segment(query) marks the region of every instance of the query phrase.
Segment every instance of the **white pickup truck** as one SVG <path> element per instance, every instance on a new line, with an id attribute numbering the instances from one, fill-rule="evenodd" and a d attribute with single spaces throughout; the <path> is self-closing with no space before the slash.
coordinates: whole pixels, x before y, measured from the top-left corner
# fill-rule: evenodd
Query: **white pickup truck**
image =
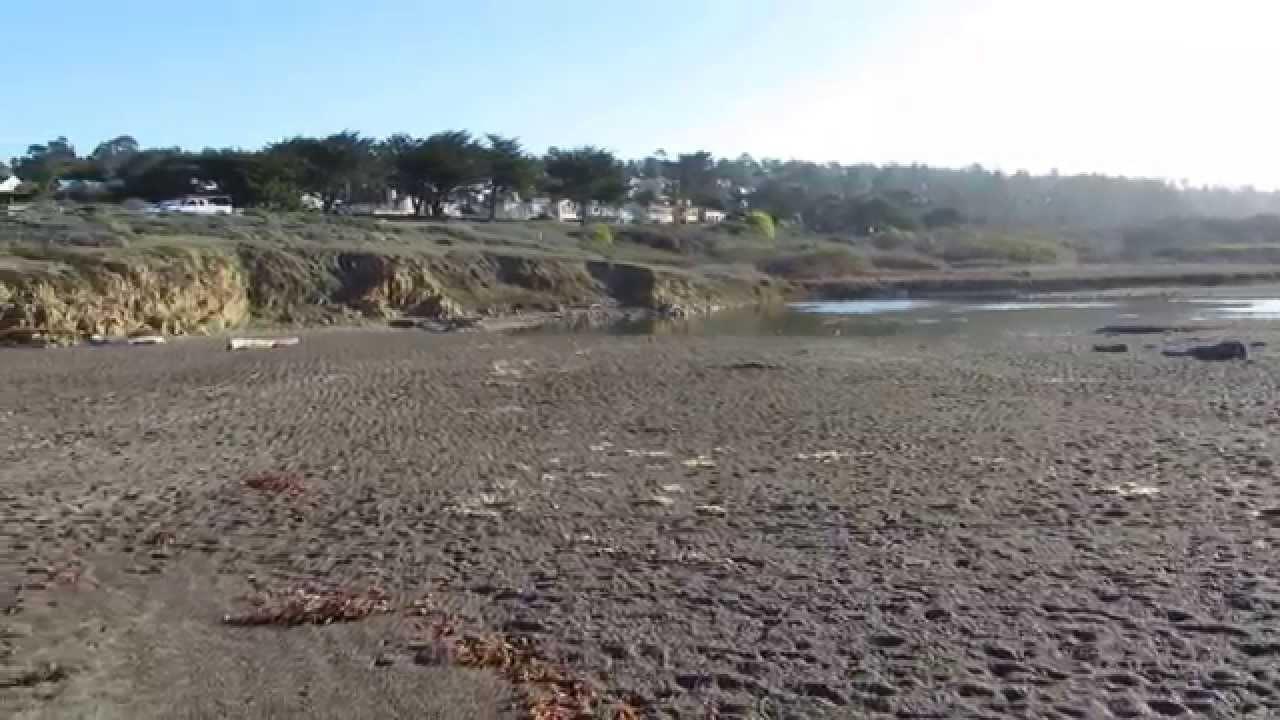
<path id="1" fill-rule="evenodd" d="M 160 214 L 222 215 L 230 215 L 234 214 L 231 198 L 224 196 L 190 196 L 183 198 L 162 202 L 154 207 L 153 212 Z"/>

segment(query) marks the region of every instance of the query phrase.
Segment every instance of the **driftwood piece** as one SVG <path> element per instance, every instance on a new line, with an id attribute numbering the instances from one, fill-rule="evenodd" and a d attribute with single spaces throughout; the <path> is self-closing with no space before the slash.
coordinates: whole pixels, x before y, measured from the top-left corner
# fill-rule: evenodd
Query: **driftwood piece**
<path id="1" fill-rule="evenodd" d="M 285 337 L 281 338 L 230 338 L 228 345 L 228 350 L 263 349 L 271 349 L 295 346 L 300 343 L 300 339 L 296 337 Z"/>

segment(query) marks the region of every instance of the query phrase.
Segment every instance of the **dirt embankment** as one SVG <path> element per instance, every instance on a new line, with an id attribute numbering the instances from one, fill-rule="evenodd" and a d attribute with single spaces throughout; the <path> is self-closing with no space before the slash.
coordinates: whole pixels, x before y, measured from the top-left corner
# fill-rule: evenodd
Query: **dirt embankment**
<path id="1" fill-rule="evenodd" d="M 95 336 L 118 336 L 132 333 L 199 334 L 218 332 L 256 320 L 305 324 L 326 324 L 403 316 L 445 319 L 476 313 L 498 314 L 519 310 L 553 310 L 565 306 L 599 303 L 681 314 L 707 312 L 719 307 L 760 302 L 774 296 L 769 282 L 750 276 L 689 273 L 637 264 L 472 252 L 435 255 L 305 248 L 276 248 L 246 244 L 241 246 L 158 250 L 129 253 L 70 253 L 0 257 L 0 335 L 14 341 L 40 337 L 63 342 Z"/>

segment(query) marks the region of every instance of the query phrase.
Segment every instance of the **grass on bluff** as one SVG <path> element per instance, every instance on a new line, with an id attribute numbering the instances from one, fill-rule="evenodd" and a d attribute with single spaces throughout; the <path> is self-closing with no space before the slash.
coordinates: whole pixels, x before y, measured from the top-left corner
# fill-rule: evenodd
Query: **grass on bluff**
<path id="1" fill-rule="evenodd" d="M 926 232 L 888 231 L 869 237 L 837 237 L 814 234 L 789 223 L 778 224 L 771 238 L 742 222 L 731 221 L 715 226 L 636 225 L 612 227 L 611 242 L 603 242 L 595 228 L 549 221 L 511 222 L 457 221 L 439 222 L 408 218 L 341 217 L 314 213 L 282 213 L 251 210 L 236 216 L 149 215 L 116 205 L 59 205 L 40 203 L 14 217 L 0 218 L 0 255 L 72 265 L 79 258 L 100 262 L 105 259 L 180 254 L 188 249 L 236 251 L 244 247 L 283 250 L 302 248 L 435 256 L 480 253 L 579 260 L 598 259 L 676 269 L 763 271 L 785 279 L 820 279 L 876 273 L 933 272 L 959 267 L 994 267 L 1073 263 L 1076 255 L 1064 244 L 1044 235 L 968 227 Z"/>

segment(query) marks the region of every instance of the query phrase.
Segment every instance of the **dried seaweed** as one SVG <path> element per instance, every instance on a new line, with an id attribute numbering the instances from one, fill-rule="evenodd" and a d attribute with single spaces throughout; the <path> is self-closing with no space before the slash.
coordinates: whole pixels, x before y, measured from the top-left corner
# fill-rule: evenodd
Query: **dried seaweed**
<path id="1" fill-rule="evenodd" d="M 596 711 L 602 703 L 598 693 L 563 666 L 544 659 L 531 639 L 496 633 L 468 633 L 463 630 L 465 623 L 458 617 L 434 608 L 428 599 L 415 603 L 413 613 L 429 620 L 420 630 L 430 643 L 446 645 L 453 662 L 461 666 L 494 671 L 514 684 L 525 697 L 528 716 L 532 720 L 577 720 L 581 718 L 609 717 L 615 720 L 636 720 L 640 715 L 635 709 L 625 704 L 613 708 L 611 712 L 598 715 Z"/>
<path id="2" fill-rule="evenodd" d="M 306 487 L 303 478 L 300 474 L 293 472 L 263 472 L 247 476 L 243 481 L 245 486 L 261 492 L 280 495 L 297 496 L 302 495 Z"/>
<path id="3" fill-rule="evenodd" d="M 260 593 L 246 599 L 254 607 L 243 613 L 225 616 L 223 620 L 226 624 L 242 626 L 276 625 L 283 626 L 295 626 L 307 624 L 325 625 L 337 622 L 349 622 L 361 620 L 372 615 L 389 612 L 391 608 L 388 596 L 379 589 L 371 589 L 363 592 L 302 586 L 280 591 L 272 591 Z"/>

